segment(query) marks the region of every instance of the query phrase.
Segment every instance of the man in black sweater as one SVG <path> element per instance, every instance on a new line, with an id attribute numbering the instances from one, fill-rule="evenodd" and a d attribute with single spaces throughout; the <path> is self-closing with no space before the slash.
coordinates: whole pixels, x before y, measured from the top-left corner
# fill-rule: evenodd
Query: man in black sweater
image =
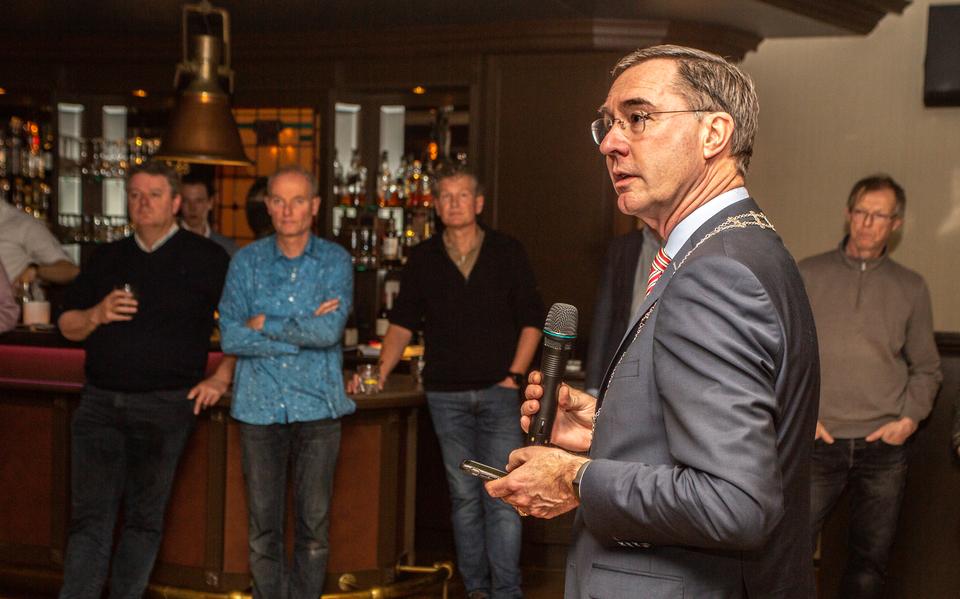
<path id="1" fill-rule="evenodd" d="M 178 460 L 193 427 L 195 412 L 216 402 L 226 388 L 229 373 L 221 372 L 202 382 L 215 310 L 230 259 L 220 245 L 177 227 L 175 218 L 180 202 L 178 174 L 162 163 L 151 163 L 132 171 L 127 183 L 128 213 L 137 233 L 99 248 L 66 294 L 65 311 L 57 321 L 65 338 L 84 342 L 86 386 L 72 422 L 72 513 L 60 597 L 99 598 L 107 576 L 116 517 L 122 500 L 125 514 L 110 574 L 110 598 L 140 598 L 144 592 L 161 540 L 163 517 Z"/>
<path id="2" fill-rule="evenodd" d="M 383 383 L 398 362 L 414 331 L 423 328 L 426 348 L 426 366 L 423 375 L 432 420 L 439 439 L 452 501 L 454 533 L 459 567 L 469 597 L 521 597 L 519 563 L 521 527 L 517 513 L 505 503 L 489 498 L 478 480 L 459 471 L 462 459 L 473 459 L 502 468 L 511 450 L 523 445 L 517 418 L 518 388 L 538 347 L 545 313 L 526 254 L 518 241 L 494 230 L 478 226 L 477 217 L 483 209 L 484 198 L 475 175 L 465 171 L 455 171 L 439 177 L 436 210 L 446 230 L 415 247 L 403 271 L 400 292 L 393 309 L 381 352 L 380 379 Z"/>

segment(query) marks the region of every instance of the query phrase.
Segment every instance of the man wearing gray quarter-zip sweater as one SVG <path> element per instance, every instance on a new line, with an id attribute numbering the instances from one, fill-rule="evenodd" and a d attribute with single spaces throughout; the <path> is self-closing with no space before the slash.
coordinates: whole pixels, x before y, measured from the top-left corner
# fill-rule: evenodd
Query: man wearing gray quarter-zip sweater
<path id="1" fill-rule="evenodd" d="M 933 336 L 930 294 L 921 275 L 894 262 L 887 254 L 889 237 L 902 226 L 905 203 L 904 190 L 888 175 L 876 175 L 857 182 L 850 193 L 846 212 L 849 234 L 838 249 L 803 260 L 799 265 L 814 312 L 821 359 L 821 395 L 813 458 L 811 515 L 814 535 L 846 486 L 851 488 L 850 556 L 841 581 L 840 597 L 880 597 L 906 479 L 908 443 L 919 423 L 929 415 L 941 380 L 940 363 Z"/>

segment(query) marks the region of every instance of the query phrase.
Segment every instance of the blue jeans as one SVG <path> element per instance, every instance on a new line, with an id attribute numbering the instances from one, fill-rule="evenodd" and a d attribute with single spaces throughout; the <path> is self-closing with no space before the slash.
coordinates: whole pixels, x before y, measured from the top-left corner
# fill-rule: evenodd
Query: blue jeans
<path id="1" fill-rule="evenodd" d="M 461 471 L 459 465 L 463 459 L 472 459 L 499 468 L 505 467 L 510 451 L 522 446 L 523 438 L 519 423 L 518 390 L 494 386 L 485 389 L 459 392 L 428 392 L 427 396 L 431 417 L 439 440 L 452 503 L 452 521 L 459 568 L 467 592 L 483 591 L 495 598 L 513 598 L 522 596 L 519 560 L 521 545 L 521 521 L 515 510 L 503 501 L 491 498 L 483 489 L 482 481 Z"/>
<path id="2" fill-rule="evenodd" d="M 243 470 L 246 482 L 249 514 L 249 557 L 254 599 L 317 599 L 322 593 L 329 553 L 328 536 L 330 498 L 332 494 L 333 477 L 340 444 L 341 426 L 339 420 L 319 420 L 284 424 L 258 425 L 240 423 Z M 288 568 L 285 557 L 284 528 L 288 466 L 291 462 L 292 466 L 296 518 L 295 522 L 293 564 Z"/>
<path id="3" fill-rule="evenodd" d="M 145 589 L 161 542 L 164 515 L 178 461 L 195 423 L 191 402 L 186 399 L 187 390 L 129 393 L 109 391 L 87 385 L 73 418 L 71 446 L 71 519 L 64 566 L 64 584 L 60 592 L 60 598 L 99 598 L 107 575 L 117 513 L 123 500 L 124 518 L 110 574 L 110 598 L 141 598 Z"/>
<path id="4" fill-rule="evenodd" d="M 832 445 L 817 439 L 813 453 L 811 514 L 814 534 L 819 531 L 824 520 L 845 488 L 849 488 L 850 502 L 850 514 L 848 538 L 848 561 L 842 576 L 839 596 L 846 598 L 881 598 L 888 560 L 894 537 L 907 474 L 907 445 L 896 446 L 877 441 L 869 443 L 861 439 L 837 439 Z"/>

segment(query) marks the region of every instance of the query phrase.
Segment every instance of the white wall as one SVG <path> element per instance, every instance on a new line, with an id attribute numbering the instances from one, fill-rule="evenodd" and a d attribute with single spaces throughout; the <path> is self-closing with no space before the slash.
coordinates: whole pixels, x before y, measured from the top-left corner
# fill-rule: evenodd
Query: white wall
<path id="1" fill-rule="evenodd" d="M 936 330 L 960 332 L 960 108 L 925 108 L 923 104 L 923 70 L 929 0 L 916 0 L 900 15 L 889 15 L 866 37 L 814 38 L 763 41 L 757 51 L 748 55 L 741 66 L 755 78 L 761 105 L 760 127 L 747 184 L 798 259 L 835 247 L 843 233 L 843 210 L 850 187 L 860 177 L 877 172 L 888 172 L 905 187 L 908 200 L 902 239 L 893 254 L 894 259 L 924 275 L 931 290 Z"/>

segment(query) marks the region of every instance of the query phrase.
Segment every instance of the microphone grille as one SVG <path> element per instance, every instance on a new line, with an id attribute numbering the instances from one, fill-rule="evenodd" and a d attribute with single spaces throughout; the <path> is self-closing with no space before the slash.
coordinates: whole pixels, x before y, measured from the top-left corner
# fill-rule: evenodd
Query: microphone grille
<path id="1" fill-rule="evenodd" d="M 565 336 L 576 336 L 578 323 L 578 311 L 576 307 L 572 305 L 564 303 L 554 303 L 549 310 L 543 329 L 547 332 Z"/>

